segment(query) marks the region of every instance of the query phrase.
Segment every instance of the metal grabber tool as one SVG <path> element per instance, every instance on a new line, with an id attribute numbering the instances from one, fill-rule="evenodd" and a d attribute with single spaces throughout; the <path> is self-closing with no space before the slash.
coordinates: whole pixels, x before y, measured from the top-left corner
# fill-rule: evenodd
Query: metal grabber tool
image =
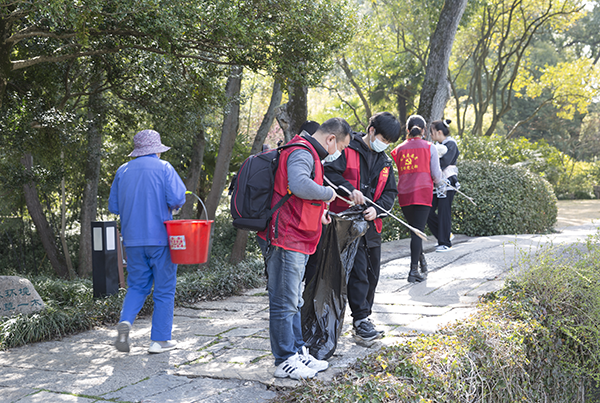
<path id="1" fill-rule="evenodd" d="M 448 189 L 453 190 L 460 194 L 470 201 L 470 202 L 476 206 L 478 206 L 477 205 L 472 198 L 468 196 L 457 188 L 447 183 L 446 186 Z"/>
<path id="2" fill-rule="evenodd" d="M 390 216 L 395 219 L 417 235 L 424 240 L 428 240 L 426 234 L 414 227 L 413 227 L 387 210 L 383 208 L 365 196 L 365 200 L 377 207 L 388 214 Z M 332 187 L 335 189 L 341 189 L 345 191 L 349 195 L 351 195 L 351 192 L 343 186 L 337 186 L 332 183 L 328 178 L 324 176 L 325 181 Z M 354 203 L 340 197 L 343 200 L 352 205 L 355 204 Z"/>

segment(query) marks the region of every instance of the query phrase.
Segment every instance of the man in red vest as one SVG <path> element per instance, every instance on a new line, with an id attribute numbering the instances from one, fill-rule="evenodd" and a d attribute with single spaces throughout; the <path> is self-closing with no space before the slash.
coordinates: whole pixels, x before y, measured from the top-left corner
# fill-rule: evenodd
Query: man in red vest
<path id="1" fill-rule="evenodd" d="M 292 195 L 273 215 L 269 227 L 257 235 L 264 240 L 268 240 L 270 244 L 266 253 L 270 317 L 269 322 L 271 347 L 275 360 L 276 369 L 274 375 L 281 378 L 290 377 L 294 379 L 311 378 L 328 367 L 327 361 L 317 360 L 309 354 L 304 344 L 301 327 L 302 285 L 306 263 L 310 255 L 314 253 L 320 238 L 323 224 L 332 222 L 325 210 L 325 203 L 332 201 L 336 195 L 331 188 L 323 186 L 323 171 L 322 160 L 332 161 L 339 157 L 350 141 L 350 125 L 342 118 L 332 118 L 323 123 L 312 136 L 305 132 L 294 137 L 290 142 L 304 145 L 285 149 L 281 153 L 275 179 L 274 192 L 272 202 L 272 207 L 288 193 Z"/>
<path id="2" fill-rule="evenodd" d="M 364 217 L 369 223 L 367 233 L 360 239 L 354 264 L 348 280 L 347 290 L 348 300 L 352 315 L 355 336 L 360 340 L 368 342 L 382 337 L 383 331 L 377 331 L 369 318 L 372 309 L 375 291 L 378 282 L 380 270 L 382 218 L 388 215 L 382 210 L 365 201 L 365 196 L 387 210 L 391 210 L 397 195 L 396 183 L 392 167 L 393 161 L 383 152 L 389 145 L 399 139 L 401 126 L 397 118 L 387 111 L 372 115 L 366 133 L 354 133 L 348 147 L 340 158 L 330 163 L 325 163 L 325 176 L 337 186 L 342 186 L 350 191 L 351 196 L 338 189 L 339 194 L 348 197 L 357 204 L 365 204 Z M 350 208 L 348 204 L 337 198 L 330 206 L 331 211 L 340 212 Z"/>

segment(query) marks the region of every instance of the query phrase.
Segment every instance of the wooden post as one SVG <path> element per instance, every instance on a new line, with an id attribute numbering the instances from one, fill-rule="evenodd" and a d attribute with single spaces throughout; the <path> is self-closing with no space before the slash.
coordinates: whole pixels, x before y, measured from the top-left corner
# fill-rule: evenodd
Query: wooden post
<path id="1" fill-rule="evenodd" d="M 118 253 L 118 266 L 119 288 L 127 288 L 127 286 L 124 277 L 124 268 L 127 264 L 125 252 L 122 245 L 122 238 L 119 230 L 117 229 Z"/>

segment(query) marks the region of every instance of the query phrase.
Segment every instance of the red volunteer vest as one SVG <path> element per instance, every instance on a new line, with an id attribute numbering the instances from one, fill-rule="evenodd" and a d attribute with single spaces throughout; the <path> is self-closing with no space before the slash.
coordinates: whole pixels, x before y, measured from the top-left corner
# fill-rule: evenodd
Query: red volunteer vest
<path id="1" fill-rule="evenodd" d="M 324 201 L 302 199 L 293 195 L 273 215 L 268 229 L 272 245 L 306 254 L 313 254 L 316 250 L 322 231 L 321 219 L 325 206 Z M 298 147 L 291 147 L 282 151 L 280 157 L 275 179 L 274 192 L 271 206 L 273 206 L 289 192 L 287 163 L 289 156 Z M 296 135 L 289 143 L 302 143 L 308 146 L 315 161 L 315 176 L 313 180 L 319 185 L 323 185 L 323 168 L 320 158 L 311 143 L 300 136 Z"/>
<path id="2" fill-rule="evenodd" d="M 413 138 L 405 141 L 394 149 L 391 153 L 391 155 L 397 165 L 399 177 L 397 189 L 399 204 L 401 207 L 411 205 L 432 205 L 433 192 L 433 182 L 430 171 L 430 162 L 431 158 L 430 149 L 430 143 L 419 138 Z"/>
<path id="3" fill-rule="evenodd" d="M 360 154 L 356 150 L 346 147 L 345 149 L 346 169 L 342 175 L 349 183 L 353 185 L 355 189 L 360 189 Z M 389 176 L 389 167 L 384 167 L 380 173 L 374 195 L 374 203 L 381 197 Z M 340 199 L 336 198 L 330 205 L 330 210 L 335 213 L 341 212 L 349 208 L 349 204 Z M 374 224 L 378 233 L 381 233 L 382 229 L 382 222 L 381 218 L 375 218 Z"/>

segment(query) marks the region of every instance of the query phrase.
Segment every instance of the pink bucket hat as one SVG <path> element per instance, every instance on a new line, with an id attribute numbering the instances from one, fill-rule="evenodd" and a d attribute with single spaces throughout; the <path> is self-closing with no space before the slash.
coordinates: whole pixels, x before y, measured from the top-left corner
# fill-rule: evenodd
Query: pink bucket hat
<path id="1" fill-rule="evenodd" d="M 144 130 L 137 133 L 134 137 L 134 150 L 128 155 L 131 157 L 136 157 L 143 156 L 151 154 L 161 153 L 170 149 L 170 147 L 164 146 L 161 142 L 160 134 L 153 130 Z"/>

